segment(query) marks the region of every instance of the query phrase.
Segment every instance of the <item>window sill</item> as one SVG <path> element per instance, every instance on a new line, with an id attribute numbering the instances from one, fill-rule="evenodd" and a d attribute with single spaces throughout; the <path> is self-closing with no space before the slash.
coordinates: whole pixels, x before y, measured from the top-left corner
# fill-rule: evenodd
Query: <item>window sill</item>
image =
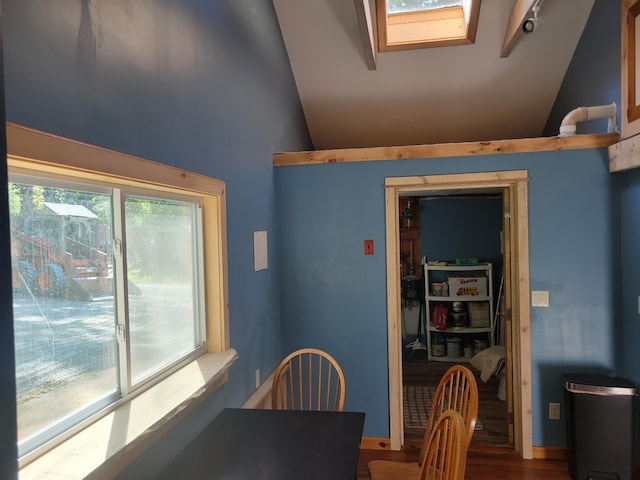
<path id="1" fill-rule="evenodd" d="M 97 421 L 64 442 L 20 469 L 19 480 L 42 479 L 55 480 L 85 478 L 113 478 L 151 445 L 180 421 L 207 396 L 225 383 L 228 377 L 228 369 L 238 357 L 236 350 L 230 349 L 220 353 L 206 353 L 157 384 Z"/>

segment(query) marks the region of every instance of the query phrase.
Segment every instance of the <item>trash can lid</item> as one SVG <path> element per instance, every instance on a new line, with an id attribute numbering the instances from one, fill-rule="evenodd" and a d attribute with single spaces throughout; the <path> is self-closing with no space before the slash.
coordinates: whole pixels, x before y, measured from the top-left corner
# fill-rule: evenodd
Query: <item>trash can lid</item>
<path id="1" fill-rule="evenodd" d="M 636 394 L 636 388 L 634 384 L 627 379 L 603 375 L 585 374 L 564 374 L 563 377 L 565 383 L 565 387 L 569 392 L 576 393 L 584 393 L 598 395 L 627 395 L 631 396 Z"/>

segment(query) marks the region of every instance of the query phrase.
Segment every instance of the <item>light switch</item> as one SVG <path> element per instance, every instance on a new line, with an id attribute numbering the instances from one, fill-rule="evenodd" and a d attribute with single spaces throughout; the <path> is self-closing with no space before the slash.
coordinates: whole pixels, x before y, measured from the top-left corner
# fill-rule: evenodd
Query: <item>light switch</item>
<path id="1" fill-rule="evenodd" d="M 532 291 L 532 300 L 531 302 L 533 307 L 549 307 L 549 291 Z"/>

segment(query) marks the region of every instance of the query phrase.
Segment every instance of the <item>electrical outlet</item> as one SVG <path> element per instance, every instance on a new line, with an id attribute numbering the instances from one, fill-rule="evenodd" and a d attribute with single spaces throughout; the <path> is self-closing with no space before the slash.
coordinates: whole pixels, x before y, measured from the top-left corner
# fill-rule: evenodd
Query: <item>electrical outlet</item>
<path id="1" fill-rule="evenodd" d="M 372 240 L 364 240 L 364 254 L 367 255 L 373 255 L 374 253 L 374 241 Z"/>
<path id="2" fill-rule="evenodd" d="M 549 405 L 549 419 L 552 420 L 560 420 L 560 404 L 558 403 L 554 403 L 550 402 Z"/>
<path id="3" fill-rule="evenodd" d="M 255 387 L 256 389 L 260 387 L 261 382 L 260 381 L 260 369 L 256 369 L 255 374 Z"/>

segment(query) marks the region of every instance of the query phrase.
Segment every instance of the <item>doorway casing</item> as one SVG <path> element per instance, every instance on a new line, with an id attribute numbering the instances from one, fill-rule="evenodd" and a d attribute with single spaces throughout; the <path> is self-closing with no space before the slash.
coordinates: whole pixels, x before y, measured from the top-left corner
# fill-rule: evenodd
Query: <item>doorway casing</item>
<path id="1" fill-rule="evenodd" d="M 424 195 L 436 191 L 470 191 L 482 189 L 503 189 L 509 198 L 510 210 L 509 235 L 505 237 L 510 239 L 510 253 L 512 305 L 511 312 L 507 312 L 507 317 L 511 316 L 512 344 L 513 399 L 514 421 L 514 449 L 525 459 L 533 458 L 532 433 L 530 321 L 527 182 L 528 175 L 526 170 L 405 177 L 390 177 L 385 179 L 385 196 L 388 328 L 390 440 L 391 450 L 400 450 L 404 437 L 403 429 L 402 368 L 401 296 L 400 256 L 398 204 L 398 197 L 408 195 Z"/>

